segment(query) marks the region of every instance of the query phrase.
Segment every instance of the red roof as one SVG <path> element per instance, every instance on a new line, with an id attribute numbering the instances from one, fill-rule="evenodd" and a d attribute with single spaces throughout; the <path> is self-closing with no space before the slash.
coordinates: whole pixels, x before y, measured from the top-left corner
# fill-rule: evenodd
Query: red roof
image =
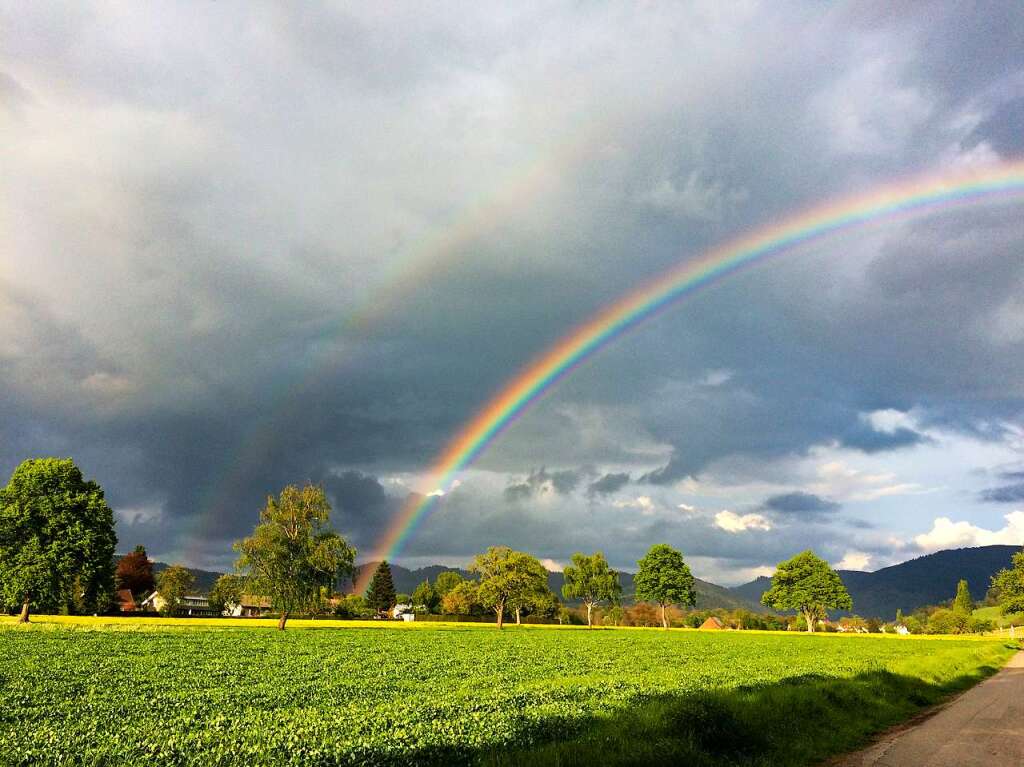
<path id="1" fill-rule="evenodd" d="M 131 591 L 127 589 L 121 589 L 116 592 L 116 599 L 119 609 L 123 612 L 131 612 L 136 610 L 136 604 Z"/>
<path id="2" fill-rule="evenodd" d="M 710 616 L 699 628 L 703 630 L 723 630 L 724 626 L 720 619 L 715 616 Z"/>

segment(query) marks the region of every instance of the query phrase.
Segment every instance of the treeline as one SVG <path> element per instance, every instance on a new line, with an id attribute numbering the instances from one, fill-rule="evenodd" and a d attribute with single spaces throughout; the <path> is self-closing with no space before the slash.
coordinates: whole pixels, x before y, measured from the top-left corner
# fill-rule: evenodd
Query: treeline
<path id="1" fill-rule="evenodd" d="M 638 562 L 633 580 L 636 604 L 624 606 L 619 575 L 600 552 L 574 554 L 565 570 L 561 596 L 549 590 L 546 569 L 534 555 L 497 545 L 475 556 L 469 569 L 475 579 L 465 579 L 456 572 L 444 572 L 432 583 L 424 580 L 411 595 L 396 594 L 388 563 L 380 563 L 365 595 L 341 595 L 337 589 L 353 577 L 356 549 L 330 526 L 330 505 L 322 488 L 310 484 L 285 487 L 277 497 L 269 496 L 253 533 L 233 545 L 238 554 L 235 573 L 219 578 L 208 598 L 217 612 L 239 603 L 243 594 L 258 595 L 278 616 L 281 630 L 291 615 L 332 613 L 340 617 L 393 617 L 397 606 L 426 614 L 492 616 L 497 625 L 528 618 L 600 625 L 699 625 L 713 614 L 725 628 L 801 628 L 807 630 L 845 626 L 849 630 L 871 630 L 875 625 L 854 616 L 829 625 L 827 612 L 853 609 L 852 601 L 838 573 L 810 550 L 779 563 L 762 603 L 775 610 L 796 612 L 790 619 L 746 612 L 695 611 L 694 578 L 681 552 L 664 543 L 654 544 Z M 71 459 L 43 458 L 24 461 L 0 491 L 0 599 L 5 609 L 19 611 L 21 621 L 28 621 L 31 610 L 100 614 L 112 608 L 115 585 L 139 593 L 156 588 L 166 614 L 174 614 L 194 586 L 193 575 L 182 565 L 172 565 L 154 577 L 151 564 L 141 546 L 114 564 L 116 542 L 113 515 L 97 482 L 86 481 Z M 949 607 L 927 608 L 900 620 L 907 630 L 934 633 L 964 633 L 988 628 L 969 614 L 970 595 L 964 583 Z M 1024 611 L 1024 551 L 1013 556 L 1013 566 L 995 575 L 990 592 L 1006 613 Z M 577 610 L 569 609 L 561 599 L 583 605 Z"/>

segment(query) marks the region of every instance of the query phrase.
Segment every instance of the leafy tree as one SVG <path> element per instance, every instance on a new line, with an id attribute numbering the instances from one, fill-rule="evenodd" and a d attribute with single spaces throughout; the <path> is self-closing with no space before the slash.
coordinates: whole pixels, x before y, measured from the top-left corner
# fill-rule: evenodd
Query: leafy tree
<path id="1" fill-rule="evenodd" d="M 191 571 L 180 565 L 171 565 L 157 574 L 156 579 L 157 591 L 162 601 L 160 609 L 161 614 L 168 616 L 173 615 L 181 605 L 184 597 L 194 588 L 195 578 Z"/>
<path id="2" fill-rule="evenodd" d="M 968 633 L 969 629 L 970 615 L 955 609 L 939 608 L 931 613 L 927 622 L 927 634 L 961 634 Z"/>
<path id="3" fill-rule="evenodd" d="M 468 615 L 475 614 L 482 608 L 479 597 L 479 587 L 476 582 L 464 579 L 442 597 L 441 604 L 443 613 L 447 615 Z"/>
<path id="4" fill-rule="evenodd" d="M 450 570 L 439 573 L 435 580 L 434 588 L 439 598 L 443 598 L 447 594 L 453 589 L 465 580 L 457 571 Z"/>
<path id="5" fill-rule="evenodd" d="M 969 616 L 974 611 L 974 603 L 968 587 L 968 582 L 962 578 L 958 584 L 956 595 L 953 602 L 953 611 Z"/>
<path id="6" fill-rule="evenodd" d="M 209 594 L 209 601 L 211 608 L 222 614 L 226 609 L 241 604 L 244 585 L 244 579 L 237 575 L 231 574 L 226 574 L 219 577 L 213 586 Z"/>
<path id="7" fill-rule="evenodd" d="M 514 613 L 517 624 L 521 624 L 523 615 L 535 615 L 543 617 L 550 617 L 556 614 L 560 603 L 557 597 L 549 588 L 547 584 L 547 575 L 546 571 L 543 579 L 536 579 L 532 587 L 517 595 L 510 598 L 508 604 L 509 609 Z"/>
<path id="8" fill-rule="evenodd" d="M 432 613 L 436 611 L 440 603 L 440 597 L 435 588 L 428 580 L 424 580 L 414 591 L 412 595 L 412 603 L 414 608 L 422 606 Z"/>
<path id="9" fill-rule="evenodd" d="M 1001 569 L 992 579 L 992 590 L 997 593 L 1002 614 L 1006 615 L 1024 611 L 1024 550 L 1013 555 L 1011 568 Z"/>
<path id="10" fill-rule="evenodd" d="M 395 590 L 390 566 L 386 561 L 382 561 L 378 566 L 371 580 L 366 593 L 367 604 L 379 614 L 385 613 L 397 604 Z"/>
<path id="11" fill-rule="evenodd" d="M 350 594 L 341 599 L 335 608 L 335 615 L 340 618 L 352 619 L 369 618 L 374 615 L 374 611 L 367 603 L 363 596 L 354 594 Z"/>
<path id="12" fill-rule="evenodd" d="M 152 563 L 149 559 L 143 546 L 139 545 L 130 553 L 122 557 L 117 564 L 115 578 L 118 589 L 129 589 L 134 596 L 138 597 L 153 591 L 155 587 Z"/>
<path id="13" fill-rule="evenodd" d="M 625 613 L 622 607 L 616 604 L 610 609 L 604 619 L 612 626 L 619 626 L 623 624 L 625 617 Z"/>
<path id="14" fill-rule="evenodd" d="M 580 599 L 586 607 L 588 628 L 593 626 L 592 614 L 594 606 L 607 601 L 617 603 L 622 591 L 618 573 L 610 568 L 602 552 L 598 551 L 589 556 L 579 553 L 572 554 L 572 564 L 564 569 L 564 584 L 561 592 L 566 599 Z"/>
<path id="15" fill-rule="evenodd" d="M 772 579 L 772 586 L 762 595 L 761 603 L 778 610 L 797 609 L 804 617 L 808 632 L 813 632 L 817 621 L 824 619 L 827 609 L 853 609 L 852 601 L 838 573 L 830 567 L 828 563 L 814 555 L 812 551 L 806 550 L 788 560 L 779 563 Z"/>
<path id="16" fill-rule="evenodd" d="M 81 472 L 71 459 L 44 458 L 25 460 L 13 473 L 8 484 L 0 492 L 0 602 L 9 605 L 21 604 L 20 622 L 28 622 L 31 608 L 53 610 L 79 600 L 85 609 L 97 612 L 105 610 L 111 599 L 114 582 L 113 556 L 116 544 L 112 511 L 105 501 L 103 491 L 97 483 L 85 480 Z"/>
<path id="17" fill-rule="evenodd" d="M 499 629 L 503 628 L 503 621 L 506 608 L 522 610 L 530 601 L 547 588 L 547 572 L 537 559 L 526 553 L 515 551 L 505 546 L 489 547 L 487 552 L 477 555 L 469 570 L 480 575 L 479 598 L 482 604 L 495 612 Z"/>
<path id="18" fill-rule="evenodd" d="M 301 609 L 316 609 L 322 586 L 332 590 L 341 579 L 351 577 L 356 552 L 346 539 L 329 527 L 330 505 L 322 488 L 308 484 L 301 489 L 292 485 L 285 487 L 278 498 L 268 497 L 253 535 L 234 544 L 240 555 L 235 567 L 246 573 L 249 591 L 267 597 L 280 613 L 278 628 L 283 631 L 290 614 Z"/>
<path id="19" fill-rule="evenodd" d="M 680 552 L 665 544 L 654 544 L 638 563 L 639 569 L 634 578 L 637 599 L 652 602 L 659 605 L 661 609 L 661 621 L 663 628 L 668 629 L 668 620 L 666 610 L 669 605 L 691 606 L 695 604 L 696 596 L 693 577 Z"/>

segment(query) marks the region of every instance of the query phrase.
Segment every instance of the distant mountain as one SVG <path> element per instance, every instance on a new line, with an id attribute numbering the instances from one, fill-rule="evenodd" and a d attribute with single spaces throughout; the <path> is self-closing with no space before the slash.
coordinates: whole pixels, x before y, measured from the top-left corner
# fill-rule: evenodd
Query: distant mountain
<path id="1" fill-rule="evenodd" d="M 994 545 L 980 547 L 946 550 L 923 556 L 873 572 L 842 570 L 838 571 L 853 600 L 854 612 L 865 617 L 877 617 L 887 620 L 893 619 L 898 608 L 907 614 L 920 606 L 936 604 L 953 599 L 959 579 L 966 579 L 974 599 L 981 601 L 987 591 L 991 578 L 998 570 L 1010 566 L 1012 554 L 1020 550 L 1019 546 Z M 734 594 L 749 601 L 759 601 L 762 593 L 770 586 L 770 579 L 762 576 L 750 582 L 730 589 Z"/>
<path id="2" fill-rule="evenodd" d="M 696 578 L 697 609 L 745 609 L 764 613 L 767 609 L 759 604 L 760 592 L 755 600 L 751 601 L 727 588 Z M 474 578 L 469 572 L 463 569 L 433 565 L 411 570 L 395 564 L 390 564 L 396 592 L 411 594 L 418 584 L 426 580 L 433 582 L 440 573 L 449 570 L 455 570 L 465 578 Z M 635 590 L 633 583 L 633 573 L 621 572 L 620 579 L 623 589 L 623 596 L 628 601 L 632 601 Z M 561 591 L 564 581 L 562 572 L 548 572 L 548 587 L 561 598 Z M 374 571 L 379 563 L 372 562 L 358 565 L 356 580 L 365 570 Z"/>

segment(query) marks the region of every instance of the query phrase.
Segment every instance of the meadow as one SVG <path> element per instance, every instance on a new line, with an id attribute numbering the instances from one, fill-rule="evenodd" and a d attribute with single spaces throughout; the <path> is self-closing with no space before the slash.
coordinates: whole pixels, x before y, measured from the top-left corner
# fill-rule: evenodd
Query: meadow
<path id="1" fill-rule="evenodd" d="M 229 621 L 107 622 L 79 618 L 20 627 L 0 624 L 0 757 L 4 764 L 117 765 L 558 764 L 653 764 L 685 758 L 690 763 L 806 764 L 859 744 L 868 735 L 992 673 L 1014 650 L 1004 642 L 988 640 L 720 632 L 514 627 L 501 632 L 479 625 L 380 626 L 299 622 L 286 633 Z"/>

